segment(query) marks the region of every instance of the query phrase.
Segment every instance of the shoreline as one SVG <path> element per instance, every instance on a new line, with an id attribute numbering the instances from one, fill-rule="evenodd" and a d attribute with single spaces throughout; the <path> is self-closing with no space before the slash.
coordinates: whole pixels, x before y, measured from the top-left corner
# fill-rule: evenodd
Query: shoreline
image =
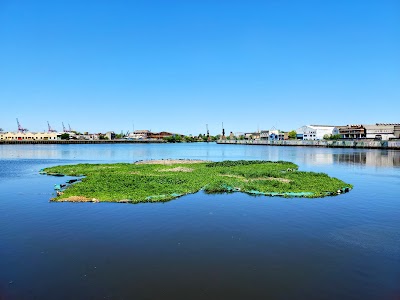
<path id="1" fill-rule="evenodd" d="M 27 144 L 27 145 L 36 144 L 120 144 L 141 143 L 154 143 L 159 144 L 164 143 L 168 143 L 167 141 L 161 140 L 1 140 L 0 145 Z"/>
<path id="2" fill-rule="evenodd" d="M 232 145 L 249 145 L 272 146 L 283 146 L 306 147 L 313 147 L 336 148 L 344 148 L 367 149 L 375 149 L 396 150 L 400 150 L 400 141 L 385 141 L 363 140 L 314 140 L 282 140 L 278 141 L 256 140 L 219 140 L 215 143 L 219 144 Z"/>
<path id="3" fill-rule="evenodd" d="M 305 147 L 339 148 L 367 149 L 388 150 L 400 150 L 400 141 L 386 141 L 364 140 L 338 140 L 334 141 L 330 140 L 284 140 L 278 141 L 256 140 L 219 140 L 214 142 L 177 142 L 178 144 L 197 143 L 214 143 L 222 145 L 248 145 L 271 146 L 282 146 Z M 162 140 L 39 140 L 0 140 L 0 145 L 48 145 L 52 144 L 59 145 L 97 144 L 99 145 L 110 144 L 175 144 L 175 143 Z"/>

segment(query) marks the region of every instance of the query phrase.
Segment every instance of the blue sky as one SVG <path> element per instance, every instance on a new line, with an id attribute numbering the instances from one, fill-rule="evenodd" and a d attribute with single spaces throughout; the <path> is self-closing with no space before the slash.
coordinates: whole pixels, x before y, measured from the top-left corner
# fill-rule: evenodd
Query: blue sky
<path id="1" fill-rule="evenodd" d="M 15 118 L 32 131 L 41 131 L 47 128 L 47 120 L 60 131 L 62 121 L 77 130 L 95 132 L 113 130 L 117 132 L 138 129 L 164 130 L 189 134 L 205 133 L 205 124 L 209 124 L 211 134 L 220 133 L 222 121 L 227 131 L 250 131 L 275 127 L 284 130 L 295 129 L 306 124 L 329 124 L 338 125 L 383 122 L 400 122 L 400 4 L 399 0 L 353 1 L 250 1 L 218 0 L 184 1 L 16 1 L 0 0 L 0 127 L 9 131 L 17 129 Z"/>

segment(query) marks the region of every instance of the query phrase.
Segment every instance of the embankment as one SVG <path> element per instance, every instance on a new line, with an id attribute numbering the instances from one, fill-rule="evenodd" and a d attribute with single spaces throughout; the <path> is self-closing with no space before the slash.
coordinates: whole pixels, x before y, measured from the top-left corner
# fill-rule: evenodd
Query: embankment
<path id="1" fill-rule="evenodd" d="M 256 140 L 220 140 L 216 142 L 219 144 L 256 145 L 279 146 L 297 146 L 316 147 L 339 148 L 353 148 L 376 149 L 387 149 L 400 150 L 400 141 L 386 141 L 364 140 L 350 140 L 352 141 L 344 140 L 322 140 L 318 141 L 306 140 L 284 140 L 278 141 Z"/>

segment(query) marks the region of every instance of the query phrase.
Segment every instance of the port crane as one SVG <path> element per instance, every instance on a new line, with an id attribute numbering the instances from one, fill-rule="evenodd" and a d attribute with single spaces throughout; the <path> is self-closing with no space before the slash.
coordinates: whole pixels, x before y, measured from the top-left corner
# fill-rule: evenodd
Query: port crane
<path id="1" fill-rule="evenodd" d="M 72 132 L 72 130 L 70 124 L 68 124 L 69 129 L 66 128 L 63 122 L 62 121 L 63 132 Z"/>
<path id="2" fill-rule="evenodd" d="M 18 127 L 18 132 L 24 133 L 28 131 L 28 129 L 22 127 L 20 123 L 19 122 L 18 118 L 16 118 L 17 123 Z"/>
<path id="3" fill-rule="evenodd" d="M 48 133 L 57 132 L 57 130 L 53 129 L 50 125 L 48 120 L 47 122 L 48 128 Z"/>

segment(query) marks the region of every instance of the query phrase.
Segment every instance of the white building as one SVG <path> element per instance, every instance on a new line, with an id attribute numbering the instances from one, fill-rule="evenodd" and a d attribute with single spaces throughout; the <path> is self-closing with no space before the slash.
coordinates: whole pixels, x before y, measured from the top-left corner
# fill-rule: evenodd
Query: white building
<path id="1" fill-rule="evenodd" d="M 269 131 L 269 135 L 268 139 L 271 141 L 282 140 L 284 140 L 285 135 L 284 132 L 281 131 L 277 129 L 272 129 L 270 130 Z"/>
<path id="2" fill-rule="evenodd" d="M 32 132 L 0 132 L 0 140 L 18 140 L 22 141 L 37 140 L 56 140 L 60 139 L 61 133 L 53 132 L 48 132 L 50 133 L 44 132 L 40 132 L 36 133 Z"/>
<path id="3" fill-rule="evenodd" d="M 394 124 L 388 124 L 376 123 L 378 124 L 370 125 L 364 125 L 364 126 L 366 133 L 366 138 L 369 139 L 375 139 L 388 140 L 392 138 L 400 138 L 400 123 Z"/>
<path id="4" fill-rule="evenodd" d="M 308 125 L 300 127 L 297 131 L 297 136 L 299 139 L 308 140 L 322 140 L 325 135 L 334 135 L 339 134 L 339 130 L 335 126 L 323 125 Z"/>
<path id="5" fill-rule="evenodd" d="M 127 138 L 130 139 L 147 139 L 148 135 L 151 133 L 150 130 L 135 130 L 135 131 L 129 134 Z"/>
<path id="6" fill-rule="evenodd" d="M 268 140 L 269 138 L 269 130 L 261 130 L 260 133 L 260 139 L 263 140 Z"/>

